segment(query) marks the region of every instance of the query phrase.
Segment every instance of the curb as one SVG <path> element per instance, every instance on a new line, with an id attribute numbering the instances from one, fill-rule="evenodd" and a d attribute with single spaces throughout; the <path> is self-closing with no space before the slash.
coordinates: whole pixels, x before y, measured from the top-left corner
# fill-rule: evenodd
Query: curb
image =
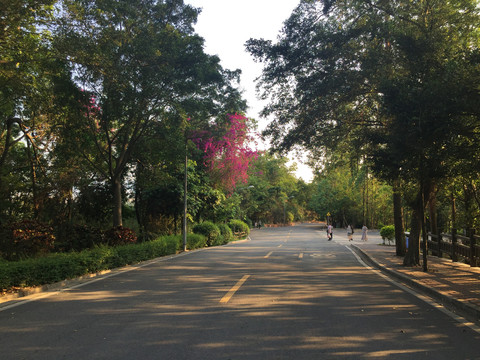
<path id="1" fill-rule="evenodd" d="M 10 306 L 11 303 L 23 301 L 36 296 L 40 296 L 45 293 L 62 292 L 67 291 L 73 288 L 93 280 L 100 280 L 104 277 L 114 276 L 118 273 L 122 273 L 128 271 L 132 271 L 145 266 L 159 262 L 167 261 L 173 258 L 183 256 L 197 252 L 204 251 L 216 247 L 203 247 L 205 248 L 200 248 L 163 256 L 116 268 L 104 270 L 94 273 L 87 274 L 71 279 L 67 279 L 54 283 L 36 286 L 20 288 L 16 291 L 11 293 L 0 294 L 0 310 L 5 307 Z M 251 241 L 250 235 L 246 239 L 236 240 L 221 246 L 229 246 L 227 245 Z"/>
<path id="2" fill-rule="evenodd" d="M 155 263 L 164 262 L 174 258 L 183 256 L 207 249 L 208 248 L 199 248 L 201 249 L 196 249 L 163 256 L 115 268 L 103 270 L 98 272 L 86 274 L 81 276 L 70 279 L 67 279 L 54 283 L 36 286 L 21 288 L 14 292 L 0 295 L 0 311 L 6 307 L 10 307 L 12 303 L 25 301 L 42 295 L 48 293 L 64 292 L 84 285 L 93 281 L 97 281 L 118 275 L 122 273 L 136 270 L 140 268 L 155 264 Z"/>
<path id="3" fill-rule="evenodd" d="M 449 309 L 464 315 L 466 317 L 475 322 L 480 322 L 480 308 L 476 306 L 447 295 L 443 294 L 438 291 L 419 282 L 386 266 L 379 263 L 375 258 L 371 256 L 365 251 L 351 243 L 350 248 L 354 250 L 362 259 L 375 268 L 418 290 L 429 296 Z"/>

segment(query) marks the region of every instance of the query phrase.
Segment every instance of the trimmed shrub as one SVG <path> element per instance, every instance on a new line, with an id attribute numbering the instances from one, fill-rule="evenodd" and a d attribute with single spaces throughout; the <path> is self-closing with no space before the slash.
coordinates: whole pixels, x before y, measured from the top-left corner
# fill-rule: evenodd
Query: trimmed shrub
<path id="1" fill-rule="evenodd" d="M 233 233 L 229 226 L 225 224 L 219 224 L 218 227 L 220 231 L 220 232 L 223 242 L 221 243 L 226 244 L 230 242 L 230 241 L 234 240 Z"/>
<path id="2" fill-rule="evenodd" d="M 187 248 L 191 250 L 201 248 L 203 248 L 207 246 L 207 239 L 204 235 L 198 234 L 188 234 L 187 237 Z"/>
<path id="3" fill-rule="evenodd" d="M 119 226 L 110 229 L 105 232 L 104 236 L 104 240 L 107 245 L 112 246 L 124 245 L 129 244 L 133 244 L 137 242 L 137 237 L 134 231 L 128 228 L 123 227 Z"/>
<path id="4" fill-rule="evenodd" d="M 205 236 L 200 234 L 195 234 L 189 233 L 191 234 L 187 234 L 187 248 L 188 250 L 192 250 L 200 248 L 203 248 L 207 246 L 206 244 L 207 240 Z M 176 235 L 174 236 L 170 236 L 171 238 L 175 238 L 177 242 L 177 250 L 183 249 L 183 236 L 181 235 Z"/>
<path id="5" fill-rule="evenodd" d="M 385 242 L 385 238 L 386 239 L 390 242 L 395 238 L 395 229 L 394 225 L 389 225 L 382 227 L 380 231 L 380 235 Z"/>
<path id="6" fill-rule="evenodd" d="M 14 287 L 37 286 L 73 278 L 109 269 L 159 257 L 174 254 L 182 247 L 183 239 L 182 235 L 161 237 L 155 240 L 136 244 L 130 244 L 111 247 L 104 244 L 79 252 L 49 254 L 43 257 L 16 261 L 0 260 L 0 290 Z M 200 234 L 187 234 L 187 248 L 193 249 L 206 247 L 206 237 Z"/>
<path id="7" fill-rule="evenodd" d="M 238 220 L 231 220 L 228 224 L 228 225 L 232 231 L 236 239 L 241 239 L 245 238 L 249 235 L 250 231 L 250 229 L 247 224 L 242 221 Z"/>
<path id="8" fill-rule="evenodd" d="M 212 246 L 217 244 L 218 239 L 220 236 L 220 231 L 218 227 L 214 223 L 207 221 L 204 222 L 200 224 L 196 224 L 193 228 L 193 233 L 198 234 L 204 235 L 206 238 L 206 245 L 208 246 Z"/>
<path id="9" fill-rule="evenodd" d="M 176 253 L 181 236 L 162 237 L 156 240 L 139 244 L 132 244 L 114 247 L 109 247 L 105 245 L 97 246 L 92 249 L 78 252 L 50 254 L 44 257 L 13 262 L 7 261 L 0 261 L 0 289 L 8 289 L 13 287 L 36 286 L 47 284 L 74 278 L 80 276 L 134 263 Z M 196 238 L 206 239 L 202 236 L 197 235 L 188 240 L 192 241 Z"/>
<path id="10" fill-rule="evenodd" d="M 55 236 L 53 230 L 53 228 L 46 224 L 32 220 L 22 220 L 24 221 L 4 225 L 0 230 L 0 252 L 5 259 L 10 260 L 18 260 L 39 255 L 43 255 L 51 252 L 54 248 Z"/>

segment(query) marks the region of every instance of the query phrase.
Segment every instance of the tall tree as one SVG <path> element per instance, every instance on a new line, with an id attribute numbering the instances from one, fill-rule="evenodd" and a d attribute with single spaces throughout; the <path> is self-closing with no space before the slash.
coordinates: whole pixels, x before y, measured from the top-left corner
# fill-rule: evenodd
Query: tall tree
<path id="1" fill-rule="evenodd" d="M 405 265 L 419 264 L 419 237 L 425 206 L 436 181 L 451 174 L 453 159 L 464 158 L 460 150 L 467 144 L 478 148 L 480 122 L 478 105 L 480 93 L 478 88 L 479 66 L 479 35 L 476 27 L 479 22 L 478 1 L 455 0 L 447 2 L 436 0 L 414 2 L 373 0 L 369 1 L 346 0 L 326 2 L 302 1 L 285 25 L 278 44 L 260 40 L 250 40 L 247 47 L 255 57 L 266 62 L 260 84 L 271 101 L 263 112 L 276 115 L 276 119 L 267 130 L 277 147 L 287 149 L 296 143 L 308 146 L 335 148 L 338 144 L 346 142 L 368 154 L 374 170 L 384 178 L 394 181 L 400 177 L 416 184 L 417 194 L 411 204 L 414 209 L 409 251 L 405 259 Z"/>
<path id="2" fill-rule="evenodd" d="M 50 86 L 46 77 L 47 70 L 45 66 L 47 62 L 49 47 L 49 36 L 46 30 L 48 22 L 52 19 L 54 0 L 41 0 L 37 1 L 19 0 L 12 0 L 1 5 L 0 12 L 0 199 L 0 222 L 5 215 L 4 211 L 9 205 L 3 203 L 4 199 L 9 199 L 9 185 L 7 178 L 11 178 L 10 173 L 15 169 L 9 166 L 18 162 L 8 157 L 13 153 L 18 154 L 14 149 L 16 144 L 23 140 L 36 138 L 35 131 L 39 131 L 32 119 L 36 118 L 38 125 L 40 116 L 38 106 L 45 94 L 43 89 Z M 37 110 L 33 115 L 33 108 Z"/>
<path id="3" fill-rule="evenodd" d="M 192 31 L 199 11 L 179 0 L 158 1 L 154 0 L 106 0 L 64 0 L 62 10 L 63 17 L 57 33 L 60 40 L 57 45 L 67 56 L 77 84 L 86 91 L 84 113 L 71 126 L 77 129 L 79 141 L 76 145 L 89 165 L 110 183 L 113 196 L 113 226 L 122 225 L 122 181 L 137 145 L 153 126 L 169 116 L 180 116 L 200 100 L 211 96 L 210 107 L 218 107 L 215 102 L 221 94 L 232 90 L 230 83 L 232 74 L 225 72 L 219 64 L 219 58 L 203 53 L 203 40 Z"/>

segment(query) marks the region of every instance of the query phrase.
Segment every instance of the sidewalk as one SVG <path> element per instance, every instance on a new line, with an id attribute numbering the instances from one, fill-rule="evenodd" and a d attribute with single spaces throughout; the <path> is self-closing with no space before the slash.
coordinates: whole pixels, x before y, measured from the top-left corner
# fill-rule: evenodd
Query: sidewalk
<path id="1" fill-rule="evenodd" d="M 403 266 L 403 257 L 395 256 L 395 245 L 384 245 L 378 231 L 369 232 L 367 242 L 360 241 L 361 231 L 356 231 L 354 235 L 354 241 L 349 243 L 346 237 L 337 231 L 338 235 L 333 241 L 344 244 L 348 244 L 369 263 L 408 285 L 426 293 L 450 309 L 458 312 L 473 321 L 480 322 L 480 267 L 474 267 L 461 263 L 454 263 L 447 259 L 443 259 L 429 255 L 428 260 L 428 273 L 423 272 L 422 266 L 413 268 Z"/>

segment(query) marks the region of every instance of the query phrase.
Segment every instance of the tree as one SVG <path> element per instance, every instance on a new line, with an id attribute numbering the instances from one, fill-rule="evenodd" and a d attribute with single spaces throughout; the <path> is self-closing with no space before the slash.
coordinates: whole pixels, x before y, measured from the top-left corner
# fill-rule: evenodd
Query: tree
<path id="1" fill-rule="evenodd" d="M 42 99 L 45 89 L 51 87 L 45 75 L 47 71 L 49 38 L 46 30 L 46 24 L 52 19 L 54 0 L 32 1 L 15 0 L 1 5 L 0 14 L 0 136 L 0 198 L 13 200 L 9 194 L 12 184 L 8 183 L 13 177 L 9 175 L 15 168 L 15 163 L 19 166 L 17 159 L 8 158 L 17 153 L 19 142 L 24 141 L 33 146 L 32 139 L 39 136 L 34 134 L 39 131 L 38 125 L 40 116 L 38 106 Z M 11 205 L 2 203 L 0 207 L 0 222 L 7 217 L 5 209 Z M 37 113 L 32 113 L 34 108 Z"/>
<path id="2" fill-rule="evenodd" d="M 290 218 L 294 221 L 304 220 L 313 218 L 309 210 L 306 197 L 312 189 L 302 181 L 300 181 L 294 176 L 295 166 L 287 166 L 288 159 L 277 156 L 267 153 L 261 153 L 253 163 L 250 173 L 249 179 L 247 184 L 237 187 L 233 196 L 240 198 L 240 214 L 239 218 L 252 223 L 256 222 L 281 224 Z"/>
<path id="3" fill-rule="evenodd" d="M 419 264 L 419 236 L 423 220 L 425 207 L 436 182 L 451 175 L 456 163 L 466 155 L 471 146 L 478 148 L 479 140 L 478 80 L 479 74 L 479 40 L 476 25 L 479 21 L 479 9 L 476 1 L 392 1 L 352 1 L 302 2 L 285 24 L 280 41 L 276 44 L 262 40 L 250 40 L 247 45 L 250 52 L 265 64 L 261 82 L 265 97 L 270 96 L 271 101 L 263 113 L 276 115 L 276 119 L 267 130 L 277 148 L 286 149 L 297 143 L 310 147 L 338 148 L 338 144 L 345 144 L 366 154 L 376 174 L 391 182 L 402 178 L 416 186 L 416 194 L 410 203 L 413 209 L 409 251 L 405 259 L 405 265 Z"/>
<path id="4" fill-rule="evenodd" d="M 193 141 L 204 154 L 203 159 L 208 171 L 214 182 L 220 185 L 220 188 L 231 194 L 239 183 L 247 184 L 248 178 L 248 170 L 250 169 L 252 162 L 258 155 L 257 151 L 250 149 L 250 143 L 254 140 L 249 131 L 249 121 L 245 116 L 237 114 L 228 114 L 225 124 L 217 123 L 212 127 L 212 131 L 205 130 L 201 131 L 196 131 L 191 135 Z"/>
<path id="5" fill-rule="evenodd" d="M 196 20 L 198 11 L 180 0 L 166 1 L 141 0 L 129 1 L 64 0 L 62 9 L 63 17 L 57 31 L 58 40 L 57 46 L 69 59 L 71 72 L 77 85 L 85 90 L 83 115 L 71 120 L 71 127 L 77 132 L 78 150 L 90 167 L 103 176 L 110 184 L 113 196 L 113 226 L 122 225 L 122 189 L 124 176 L 138 144 L 150 132 L 152 127 L 170 117 L 182 116 L 194 106 L 199 111 L 208 105 L 197 105 L 208 100 L 209 113 L 218 108 L 218 99 L 236 95 L 230 83 L 235 74 L 222 70 L 217 57 L 203 53 L 203 39 L 194 33 L 192 25 Z"/>

